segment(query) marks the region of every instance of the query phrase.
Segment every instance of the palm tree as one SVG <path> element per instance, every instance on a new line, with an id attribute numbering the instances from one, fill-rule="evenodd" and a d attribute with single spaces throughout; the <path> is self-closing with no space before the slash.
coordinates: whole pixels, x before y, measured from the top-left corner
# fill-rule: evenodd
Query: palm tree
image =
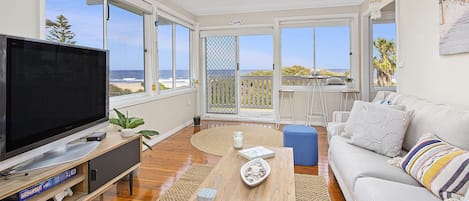
<path id="1" fill-rule="evenodd" d="M 373 42 L 373 46 L 378 50 L 379 54 L 379 58 L 375 56 L 373 59 L 373 66 L 376 70 L 377 74 L 377 81 L 379 86 L 391 86 L 392 82 L 392 79 L 396 69 L 396 52 L 395 45 L 394 41 L 390 40 L 389 41 L 383 38 L 379 38 Z"/>

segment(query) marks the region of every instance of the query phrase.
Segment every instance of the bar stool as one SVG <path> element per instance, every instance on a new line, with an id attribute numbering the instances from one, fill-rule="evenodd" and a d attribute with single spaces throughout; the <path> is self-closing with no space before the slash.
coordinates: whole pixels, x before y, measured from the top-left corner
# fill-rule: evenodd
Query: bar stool
<path id="1" fill-rule="evenodd" d="M 307 106 L 305 118 L 306 118 L 305 125 L 308 126 L 312 126 L 313 121 L 312 123 L 313 118 L 318 118 L 322 119 L 324 127 L 325 126 L 327 126 L 328 117 L 327 110 L 326 99 L 324 93 L 324 88 L 325 80 L 331 77 L 329 76 L 313 75 L 315 76 L 303 76 L 303 78 L 310 79 L 311 81 L 311 89 L 306 97 Z M 320 103 L 320 111 L 318 112 L 314 112 L 314 99 L 316 94 L 318 94 Z"/>
<path id="2" fill-rule="evenodd" d="M 288 96 L 290 109 L 290 116 L 286 116 L 289 117 L 295 124 L 295 112 L 294 108 L 293 99 L 294 91 L 292 90 L 284 89 L 280 89 L 279 92 L 280 96 L 279 109 L 279 115 L 278 113 L 277 118 L 276 125 L 277 129 L 279 128 L 281 117 L 283 105 L 285 93 Z"/>
<path id="3" fill-rule="evenodd" d="M 339 108 L 340 111 L 344 111 L 347 110 L 347 105 L 349 101 L 348 98 L 350 95 L 350 100 L 352 103 L 353 105 L 353 101 L 358 100 L 359 100 L 359 91 L 355 89 L 344 89 L 346 90 L 341 90 L 341 95 L 340 99 Z M 345 96 L 345 100 L 344 102 L 344 98 Z"/>

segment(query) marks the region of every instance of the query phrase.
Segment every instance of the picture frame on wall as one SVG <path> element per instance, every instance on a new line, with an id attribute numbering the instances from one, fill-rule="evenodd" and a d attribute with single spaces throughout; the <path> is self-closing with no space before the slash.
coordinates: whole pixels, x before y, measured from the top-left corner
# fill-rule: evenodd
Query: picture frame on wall
<path id="1" fill-rule="evenodd" d="M 464 53 L 469 53 L 469 0 L 438 0 L 439 5 L 440 27 L 440 34 L 439 49 L 440 55 L 450 55 Z"/>

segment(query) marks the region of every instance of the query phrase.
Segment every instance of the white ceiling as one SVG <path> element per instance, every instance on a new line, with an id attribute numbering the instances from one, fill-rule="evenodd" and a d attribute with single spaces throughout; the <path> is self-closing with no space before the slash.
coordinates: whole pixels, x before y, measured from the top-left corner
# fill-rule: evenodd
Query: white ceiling
<path id="1" fill-rule="evenodd" d="M 333 7 L 342 6 L 360 5 L 365 0 L 169 0 L 196 15 L 226 14 L 231 13 L 241 13 L 261 11 L 284 10 L 292 9 L 313 8 Z"/>

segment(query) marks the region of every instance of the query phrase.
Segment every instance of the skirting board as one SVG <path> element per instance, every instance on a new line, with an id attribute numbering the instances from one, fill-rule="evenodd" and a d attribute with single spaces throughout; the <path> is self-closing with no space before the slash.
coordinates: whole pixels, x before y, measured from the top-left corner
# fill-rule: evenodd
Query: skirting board
<path id="1" fill-rule="evenodd" d="M 275 124 L 275 120 L 263 118 L 242 117 L 237 116 L 221 115 L 206 115 L 202 117 L 202 120 L 213 120 L 232 121 L 248 121 L 266 123 L 271 123 Z M 291 124 L 304 125 L 306 121 L 295 121 L 282 119 L 279 124 Z M 321 121 L 313 121 L 312 124 L 314 126 L 320 126 L 325 127 Z"/>
<path id="2" fill-rule="evenodd" d="M 192 119 L 188 121 L 166 132 L 162 134 L 161 133 L 155 137 L 148 141 L 145 142 L 151 146 L 153 146 L 157 144 L 167 138 L 171 136 L 180 130 L 193 123 L 193 121 Z M 148 149 L 146 146 L 142 145 L 142 150 L 144 151 Z"/>

